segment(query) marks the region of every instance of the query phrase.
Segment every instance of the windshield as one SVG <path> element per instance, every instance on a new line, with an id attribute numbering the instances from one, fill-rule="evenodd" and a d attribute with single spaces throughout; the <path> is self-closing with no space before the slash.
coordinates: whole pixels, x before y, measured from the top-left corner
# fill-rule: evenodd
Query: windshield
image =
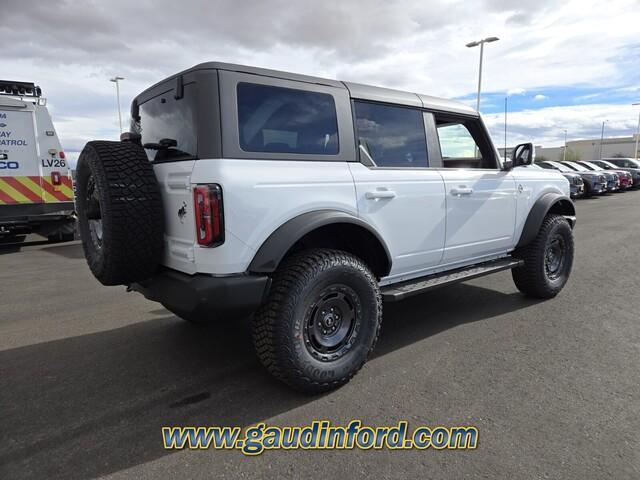
<path id="1" fill-rule="evenodd" d="M 549 161 L 551 162 L 545 162 L 545 164 L 550 166 L 550 167 L 558 170 L 562 172 L 571 172 L 572 170 L 566 166 L 557 162 L 553 162 Z"/>
<path id="2" fill-rule="evenodd" d="M 587 172 L 590 170 L 585 167 L 579 164 L 575 163 L 572 163 L 568 164 L 562 164 L 565 165 L 571 169 L 577 171 L 583 172 Z"/>
<path id="3" fill-rule="evenodd" d="M 586 161 L 584 161 L 580 163 L 582 165 L 588 169 L 591 170 L 602 170 L 602 166 L 601 168 L 599 165 Z"/>
<path id="4" fill-rule="evenodd" d="M 618 167 L 610 162 L 602 160 L 601 159 L 598 163 L 598 164 L 603 166 L 603 168 L 608 169 L 617 169 Z"/>

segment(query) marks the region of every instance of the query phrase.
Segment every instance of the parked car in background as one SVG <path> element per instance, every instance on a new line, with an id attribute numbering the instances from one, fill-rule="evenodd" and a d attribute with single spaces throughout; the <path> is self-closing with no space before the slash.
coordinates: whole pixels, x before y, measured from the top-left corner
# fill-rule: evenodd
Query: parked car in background
<path id="1" fill-rule="evenodd" d="M 580 164 L 589 169 L 593 171 L 605 171 L 609 173 L 618 175 L 619 183 L 619 190 L 625 190 L 631 188 L 633 185 L 633 179 L 631 173 L 626 171 L 615 168 L 605 168 L 597 163 L 597 161 L 590 160 L 588 161 L 579 161 Z"/>
<path id="2" fill-rule="evenodd" d="M 570 195 L 573 199 L 582 197 L 585 193 L 585 183 L 581 176 L 577 173 L 571 172 L 569 168 L 564 166 L 561 169 L 554 166 L 550 162 L 544 161 L 546 162 L 538 162 L 529 166 L 531 167 L 541 169 L 545 169 L 558 171 L 569 181 L 570 189 Z"/>
<path id="3" fill-rule="evenodd" d="M 577 171 L 560 162 L 552 161 L 544 161 L 536 163 L 542 167 L 542 168 L 558 170 L 564 174 L 578 175 L 583 180 L 584 186 L 584 195 L 587 196 L 599 195 L 606 192 L 607 181 L 604 174 L 598 174 L 586 170 L 584 171 Z"/>
<path id="4" fill-rule="evenodd" d="M 624 170 L 630 172 L 632 175 L 634 184 L 634 188 L 640 188 L 640 161 L 632 158 L 605 158 L 605 159 L 594 161 L 594 163 L 607 165 L 611 165 L 615 168 Z"/>
<path id="5" fill-rule="evenodd" d="M 593 172 L 600 175 L 604 175 L 606 182 L 605 190 L 601 193 L 614 192 L 619 189 L 619 178 L 617 174 L 607 172 L 601 169 L 591 169 L 579 163 L 570 161 L 564 161 L 559 163 L 561 163 L 578 172 Z"/>

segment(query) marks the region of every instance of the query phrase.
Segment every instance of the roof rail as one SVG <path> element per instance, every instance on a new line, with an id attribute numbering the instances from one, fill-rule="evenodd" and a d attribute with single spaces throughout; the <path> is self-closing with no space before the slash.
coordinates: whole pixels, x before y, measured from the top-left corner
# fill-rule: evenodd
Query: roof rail
<path id="1" fill-rule="evenodd" d="M 41 88 L 30 82 L 21 82 L 0 80 L 0 95 L 7 96 L 14 96 L 39 98 L 41 95 Z"/>

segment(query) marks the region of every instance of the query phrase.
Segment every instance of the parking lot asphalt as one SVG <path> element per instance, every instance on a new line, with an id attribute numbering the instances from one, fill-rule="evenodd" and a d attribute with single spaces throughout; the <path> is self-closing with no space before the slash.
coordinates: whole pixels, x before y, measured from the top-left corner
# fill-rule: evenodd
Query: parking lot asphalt
<path id="1" fill-rule="evenodd" d="M 116 478 L 368 478 L 640 478 L 640 190 L 577 202 L 576 255 L 571 281 L 556 299 L 540 302 L 521 296 L 506 272 L 425 294 L 398 304 L 385 305 L 383 333 L 373 358 L 349 384 L 335 392 L 316 397 L 296 394 L 269 377 L 253 354 L 247 321 L 207 327 L 191 325 L 123 287 L 102 287 L 89 273 L 79 243 L 26 246 L 20 251 L 0 251 L 0 478 L 87 478 L 105 476 Z M 412 425 L 476 425 L 481 435 L 477 451 L 269 451 L 258 457 L 245 457 L 237 451 L 164 451 L 160 431 L 164 425 L 250 425 L 261 421 L 276 425 L 302 425 L 323 418 L 342 425 L 355 418 L 373 426 L 392 425 L 405 418 Z"/>

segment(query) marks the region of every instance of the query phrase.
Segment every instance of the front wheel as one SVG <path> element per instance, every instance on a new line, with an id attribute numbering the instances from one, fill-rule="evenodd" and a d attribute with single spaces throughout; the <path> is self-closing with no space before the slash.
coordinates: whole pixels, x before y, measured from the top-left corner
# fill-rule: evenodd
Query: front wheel
<path id="1" fill-rule="evenodd" d="M 253 322 L 253 335 L 256 351 L 261 361 L 272 375 L 296 389 L 311 393 L 318 393 L 336 388 L 348 382 L 364 364 L 375 346 L 381 328 L 382 302 L 376 278 L 362 260 L 346 252 L 326 249 L 315 249 L 297 254 L 285 260 L 275 275 L 268 299 L 255 315 Z"/>
<path id="2" fill-rule="evenodd" d="M 538 234 L 532 243 L 513 254 L 524 261 L 524 265 L 511 270 L 515 285 L 522 292 L 532 297 L 545 299 L 555 297 L 562 289 L 568 280 L 572 268 L 574 253 L 574 242 L 572 229 L 567 219 L 560 215 L 550 214 L 544 220 Z"/>

